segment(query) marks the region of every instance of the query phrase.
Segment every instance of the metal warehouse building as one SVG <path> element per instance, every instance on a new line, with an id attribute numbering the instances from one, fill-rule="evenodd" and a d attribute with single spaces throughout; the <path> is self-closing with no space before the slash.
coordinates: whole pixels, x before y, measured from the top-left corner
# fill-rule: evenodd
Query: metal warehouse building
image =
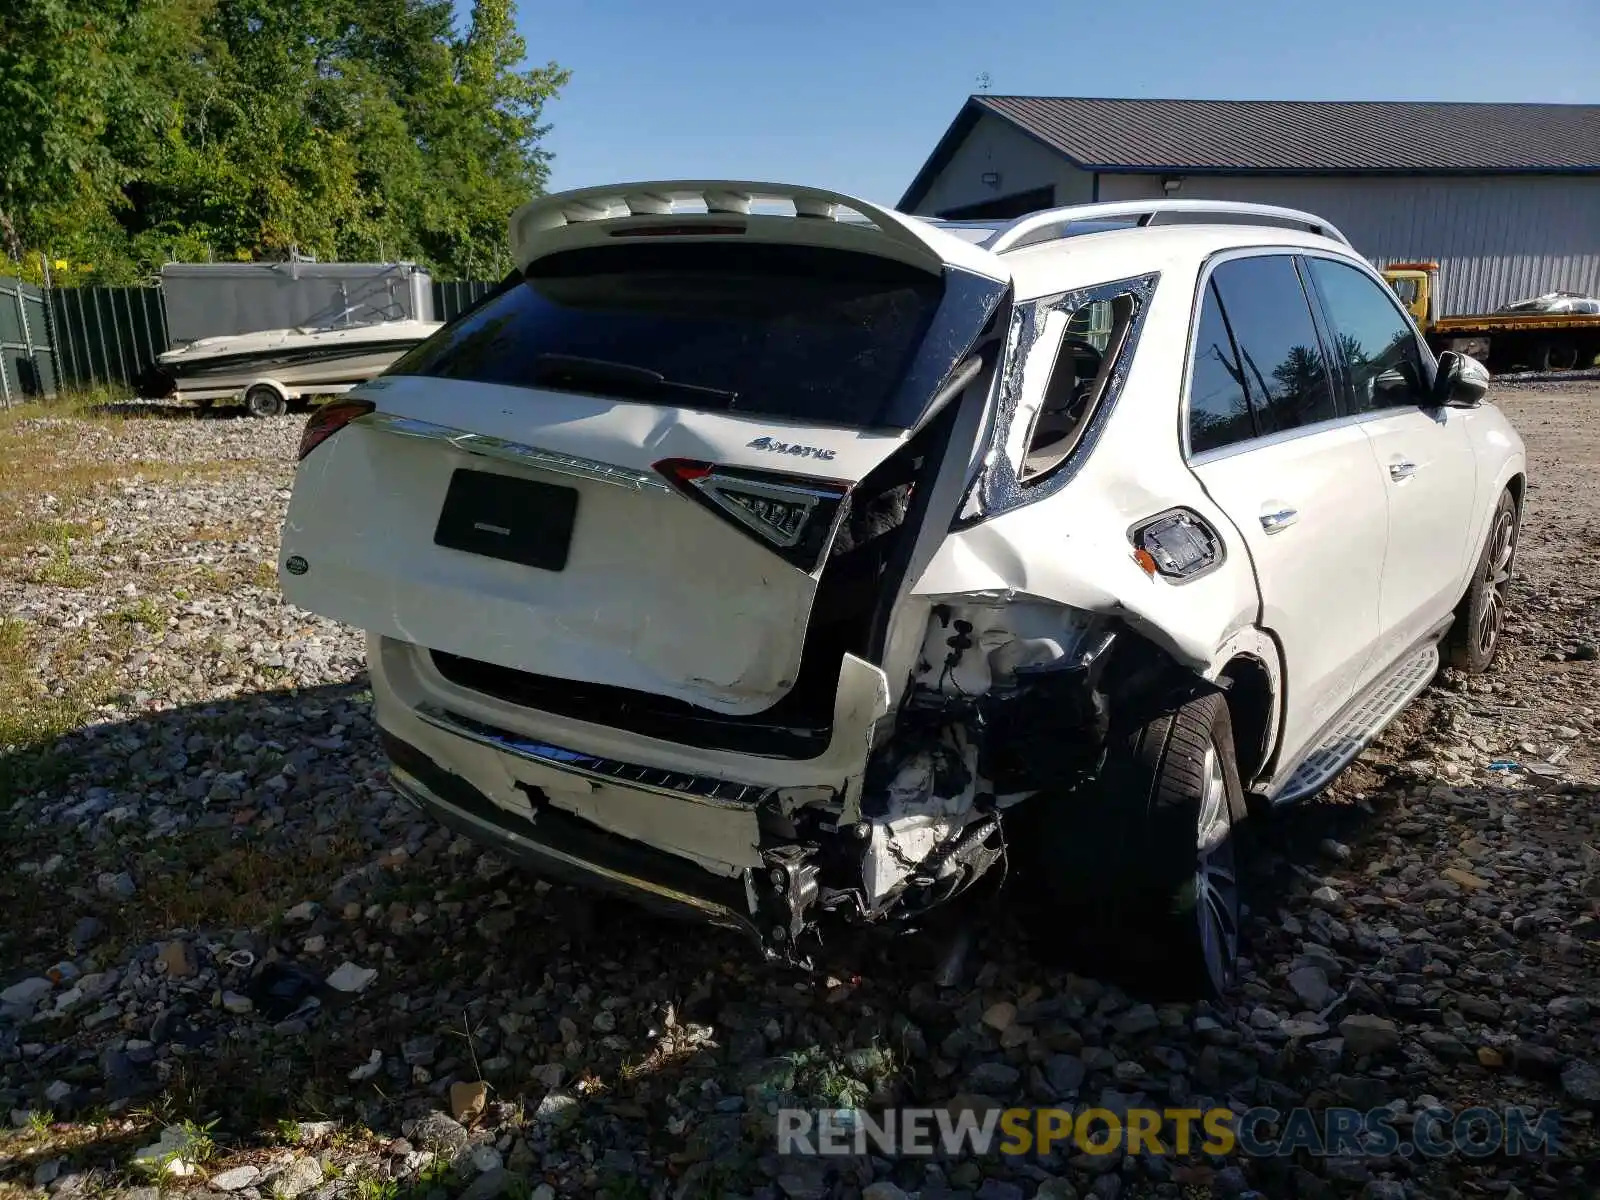
<path id="1" fill-rule="evenodd" d="M 1439 261 L 1443 314 L 1491 311 L 1507 302 L 1558 289 L 1600 295 L 1600 105 L 1140 100 L 982 95 L 971 96 L 899 202 L 903 211 L 960 219 L 1007 217 L 1054 205 L 1168 196 L 1275 203 L 1312 211 L 1337 224 L 1363 254 L 1379 264 L 1420 259 Z"/>

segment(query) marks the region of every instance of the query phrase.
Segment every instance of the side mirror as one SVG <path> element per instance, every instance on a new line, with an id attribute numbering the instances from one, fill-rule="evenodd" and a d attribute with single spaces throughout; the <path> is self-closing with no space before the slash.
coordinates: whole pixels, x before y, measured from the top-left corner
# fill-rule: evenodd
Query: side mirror
<path id="1" fill-rule="evenodd" d="M 1435 407 L 1473 408 L 1481 403 L 1489 388 L 1490 376 L 1483 364 L 1469 355 L 1453 351 L 1445 351 L 1440 355 L 1431 398 Z"/>
<path id="2" fill-rule="evenodd" d="M 1410 362 L 1403 362 L 1379 373 L 1372 379 L 1372 387 L 1375 397 L 1381 397 L 1386 404 L 1416 404 L 1420 397 L 1427 396 L 1428 390 Z"/>

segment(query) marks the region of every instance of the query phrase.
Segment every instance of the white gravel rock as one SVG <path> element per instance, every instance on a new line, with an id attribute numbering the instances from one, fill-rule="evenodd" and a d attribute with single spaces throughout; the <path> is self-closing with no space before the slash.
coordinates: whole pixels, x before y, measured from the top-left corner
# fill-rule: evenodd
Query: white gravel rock
<path id="1" fill-rule="evenodd" d="M 298 1156 L 265 1180 L 273 1195 L 281 1200 L 291 1200 L 317 1187 L 324 1179 L 324 1169 L 316 1158 L 309 1156 Z"/>
<path id="2" fill-rule="evenodd" d="M 362 967 L 347 961 L 328 976 L 326 980 L 327 985 L 341 992 L 354 993 L 362 991 L 378 977 L 377 969 Z"/>
<path id="3" fill-rule="evenodd" d="M 504 1161 L 501 1152 L 492 1145 L 480 1145 L 473 1148 L 470 1153 L 469 1159 L 473 1169 L 481 1173 L 497 1169 L 503 1166 Z"/>
<path id="4" fill-rule="evenodd" d="M 254 1185 L 261 1177 L 262 1173 L 259 1167 L 252 1165 L 244 1165 L 220 1173 L 210 1178 L 210 1185 L 223 1192 L 235 1192 Z"/>
<path id="5" fill-rule="evenodd" d="M 42 977 L 32 977 L 10 986 L 0 993 L 0 1002 L 10 1005 L 25 1006 L 35 1004 L 49 994 L 54 986 L 49 979 Z"/>

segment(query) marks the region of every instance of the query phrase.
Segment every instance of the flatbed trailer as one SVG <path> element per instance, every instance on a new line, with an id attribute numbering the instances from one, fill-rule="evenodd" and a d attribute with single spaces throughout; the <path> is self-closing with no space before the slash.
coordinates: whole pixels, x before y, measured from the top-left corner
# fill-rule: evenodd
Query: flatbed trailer
<path id="1" fill-rule="evenodd" d="M 1445 316 L 1437 315 L 1437 280 L 1439 265 L 1434 262 L 1394 263 L 1382 271 L 1436 354 L 1446 349 L 1468 354 L 1481 361 L 1494 373 L 1504 373 L 1521 368 L 1542 371 L 1581 369 L 1593 366 L 1600 355 L 1600 314 L 1517 312 Z"/>

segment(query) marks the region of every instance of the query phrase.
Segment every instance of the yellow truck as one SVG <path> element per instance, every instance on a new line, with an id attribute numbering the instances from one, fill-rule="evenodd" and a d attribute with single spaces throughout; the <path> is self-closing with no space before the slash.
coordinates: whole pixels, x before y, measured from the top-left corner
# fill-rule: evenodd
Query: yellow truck
<path id="1" fill-rule="evenodd" d="M 1600 354 L 1600 314 L 1520 311 L 1473 315 L 1443 316 L 1437 312 L 1437 282 L 1439 266 L 1436 262 L 1394 263 L 1381 271 L 1435 352 L 1452 350 L 1474 356 L 1496 374 L 1521 369 L 1549 371 L 1591 368 Z"/>

